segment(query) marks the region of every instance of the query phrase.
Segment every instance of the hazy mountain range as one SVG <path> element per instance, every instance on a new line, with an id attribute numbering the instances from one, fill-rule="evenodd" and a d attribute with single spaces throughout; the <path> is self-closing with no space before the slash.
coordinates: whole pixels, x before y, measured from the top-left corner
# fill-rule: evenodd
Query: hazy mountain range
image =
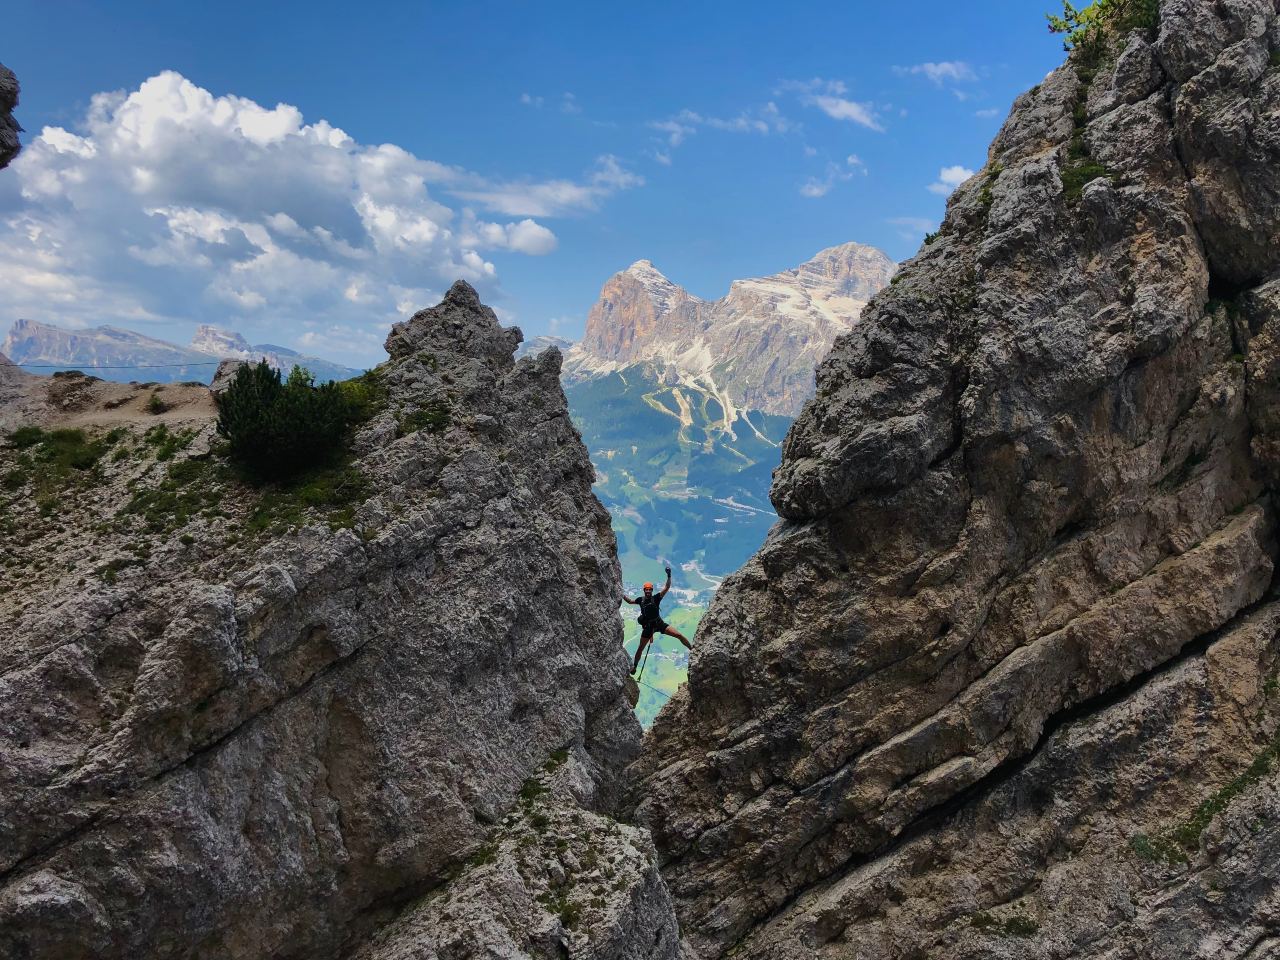
<path id="1" fill-rule="evenodd" d="M 239 334 L 208 325 L 199 326 L 190 344 L 183 346 L 110 325 L 78 330 L 65 329 L 52 324 L 20 319 L 14 323 L 0 349 L 10 360 L 35 372 L 48 374 L 52 368 L 79 369 L 108 380 L 173 382 L 182 381 L 210 382 L 219 361 L 225 358 L 252 360 L 264 359 L 272 366 L 287 374 L 296 365 L 304 366 L 321 382 L 345 379 L 359 374 L 361 370 L 271 344 L 251 345 Z"/>

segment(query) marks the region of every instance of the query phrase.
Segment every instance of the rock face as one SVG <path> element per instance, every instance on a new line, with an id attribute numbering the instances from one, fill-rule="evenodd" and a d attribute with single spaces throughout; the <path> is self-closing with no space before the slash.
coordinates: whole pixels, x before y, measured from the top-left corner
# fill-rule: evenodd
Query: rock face
<path id="1" fill-rule="evenodd" d="M 816 394 L 790 431 L 771 497 L 783 520 L 757 556 L 722 587 L 698 634 L 687 686 L 660 716 L 634 773 L 638 820 L 652 829 L 686 939 L 701 957 L 1261 957 L 1277 953 L 1277 669 L 1280 608 L 1274 593 L 1280 306 L 1280 23 L 1271 0 L 1164 0 L 1158 28 L 1115 38 L 1099 64 L 1074 58 L 1017 101 L 982 170 L 953 196 L 939 237 L 901 270 L 819 368 Z"/>
<path id="2" fill-rule="evenodd" d="M 3 449 L 5 522 L 22 516 L 22 538 L 48 544 L 18 590 L 0 592 L 0 685 L 0 955 L 38 960 L 169 957 L 318 958 L 349 956 L 376 928 L 425 895 L 451 898 L 449 882 L 553 760 L 565 769 L 550 821 L 582 819 L 614 846 L 615 880 L 578 907 L 584 923 L 624 918 L 628 942 L 670 942 L 674 923 L 644 834 L 608 821 L 621 768 L 637 752 L 640 732 L 624 696 L 616 552 L 607 516 L 590 492 L 592 468 L 566 412 L 555 349 L 514 364 L 519 331 L 504 330 L 467 285 L 459 282 L 440 305 L 396 326 L 386 344 L 392 358 L 374 378 L 386 405 L 360 430 L 353 470 L 368 491 L 346 514 L 305 513 L 293 522 L 258 522 L 272 502 L 219 471 L 208 448 L 211 419 L 178 434 L 108 435 L 119 451 L 82 474 L 83 493 L 59 501 L 22 479 L 46 454 Z M 528 882 L 559 904 L 578 904 L 576 877 L 567 861 L 554 876 Z M 556 911 L 540 929 L 553 942 L 575 943 L 574 918 Z M 637 955 L 623 943 L 616 949 L 559 955 L 623 958 Z M 497 866 L 506 870 L 513 852 L 504 845 Z"/>
<path id="3" fill-rule="evenodd" d="M 22 130 L 13 115 L 13 111 L 18 105 L 20 88 L 16 77 L 11 70 L 0 64 L 0 168 L 6 167 L 20 149 L 19 134 Z"/>
<path id="4" fill-rule="evenodd" d="M 504 818 L 458 878 L 439 895 L 426 898 L 384 929 L 352 960 L 432 960 L 457 957 L 571 957 L 586 960 L 677 960 L 680 956 L 679 934 L 669 895 L 660 876 L 648 832 L 582 809 L 591 789 L 590 776 L 571 758 L 554 757 L 522 792 L 520 807 Z"/>
<path id="5" fill-rule="evenodd" d="M 740 408 L 793 417 L 813 392 L 813 369 L 837 337 L 851 328 L 866 301 L 891 278 L 896 265 L 877 249 L 852 242 L 824 250 L 802 266 L 768 277 L 733 282 L 727 296 L 715 301 L 701 301 L 662 275 L 648 260 L 642 260 L 607 281 L 589 314 L 584 339 L 567 354 L 566 373 L 570 381 L 608 374 L 638 363 L 661 366 L 670 377 L 698 382 L 728 410 Z"/>
<path id="6" fill-rule="evenodd" d="M 28 415 L 28 410 L 33 406 L 29 398 L 30 383 L 36 378 L 23 371 L 6 356 L 0 352 L 0 430 L 9 431 L 19 425 Z"/>

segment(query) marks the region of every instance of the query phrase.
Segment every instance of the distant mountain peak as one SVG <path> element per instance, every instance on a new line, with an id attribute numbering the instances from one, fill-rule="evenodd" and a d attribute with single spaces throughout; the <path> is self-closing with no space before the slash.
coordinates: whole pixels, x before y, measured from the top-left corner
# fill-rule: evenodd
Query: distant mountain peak
<path id="1" fill-rule="evenodd" d="M 641 277 L 656 277 L 668 282 L 671 282 L 654 265 L 649 259 L 640 259 L 631 264 L 623 273 Z"/>
<path id="2" fill-rule="evenodd" d="M 635 262 L 612 278 L 615 282 L 627 279 L 638 282 L 647 292 L 650 297 L 663 309 L 668 309 L 675 297 L 692 297 L 688 292 L 665 276 L 647 258 Z"/>
<path id="3" fill-rule="evenodd" d="M 253 349 L 246 339 L 238 332 L 228 331 L 209 324 L 198 325 L 190 344 L 191 349 L 223 358 L 249 359 Z"/>
<path id="4" fill-rule="evenodd" d="M 837 336 L 853 326 L 866 302 L 891 279 L 897 265 L 880 250 L 854 241 L 822 249 L 807 262 L 774 275 L 734 281 L 725 297 L 712 301 L 701 300 L 668 279 L 647 259 L 640 259 L 605 282 L 598 303 L 590 310 L 583 340 L 568 354 L 565 371 L 569 380 L 603 374 L 637 363 L 658 364 L 679 379 L 699 382 L 727 402 L 763 412 L 794 416 L 813 392 L 814 370 Z"/>

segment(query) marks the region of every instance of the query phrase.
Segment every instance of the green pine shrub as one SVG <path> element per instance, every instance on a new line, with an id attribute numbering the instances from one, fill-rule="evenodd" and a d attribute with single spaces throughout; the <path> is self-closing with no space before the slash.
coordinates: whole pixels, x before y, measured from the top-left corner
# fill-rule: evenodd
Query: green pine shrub
<path id="1" fill-rule="evenodd" d="M 264 363 L 242 366 L 219 399 L 218 433 L 227 439 L 229 456 L 250 473 L 264 479 L 282 479 L 337 462 L 346 454 L 349 433 L 361 412 L 351 397 L 335 382 L 316 386 L 312 375 L 296 365 L 287 380 L 282 380 L 280 373 Z"/>

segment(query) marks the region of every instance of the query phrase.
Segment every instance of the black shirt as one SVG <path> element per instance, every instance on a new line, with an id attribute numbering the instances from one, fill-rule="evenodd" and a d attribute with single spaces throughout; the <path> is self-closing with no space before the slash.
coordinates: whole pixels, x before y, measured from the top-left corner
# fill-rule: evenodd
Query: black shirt
<path id="1" fill-rule="evenodd" d="M 640 620 L 641 624 L 660 622 L 660 607 L 662 595 L 656 593 L 650 596 L 641 595 L 638 601 L 640 608 Z"/>

